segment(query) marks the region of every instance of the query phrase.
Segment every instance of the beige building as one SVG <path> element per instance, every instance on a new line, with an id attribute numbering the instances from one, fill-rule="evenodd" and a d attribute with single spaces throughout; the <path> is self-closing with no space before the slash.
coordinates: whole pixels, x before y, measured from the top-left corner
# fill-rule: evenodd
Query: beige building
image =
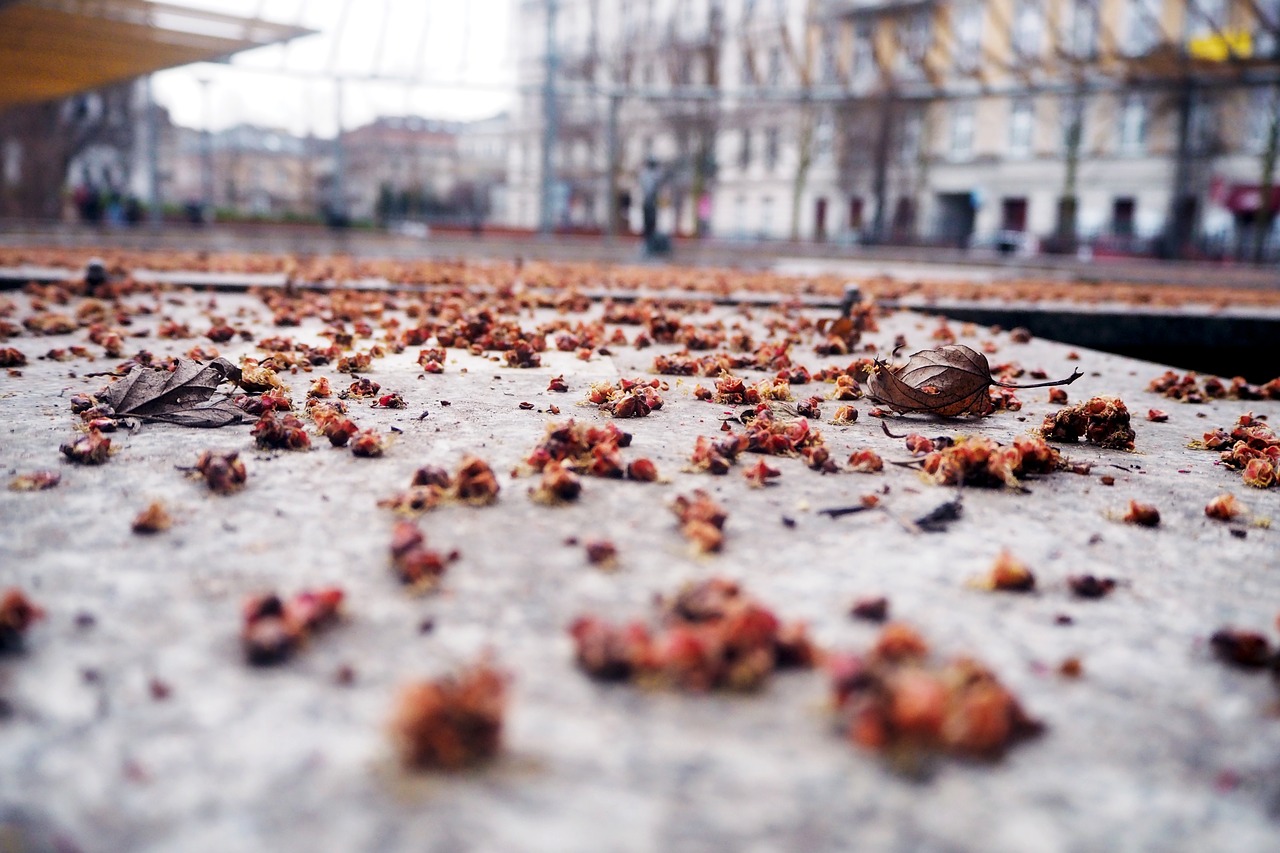
<path id="1" fill-rule="evenodd" d="M 1267 150 L 1275 151 L 1278 0 L 703 0 L 558 0 L 556 22 L 558 68 L 551 210 L 556 225 L 607 227 L 611 162 L 616 186 L 635 195 L 634 177 L 646 156 L 657 156 L 668 169 L 665 214 L 671 226 L 692 234 L 701 219 L 718 236 L 916 242 L 1074 245 L 1077 235 L 1104 251 L 1155 251 L 1179 245 L 1194 251 L 1244 251 L 1270 194 Z M 522 81 L 509 160 L 510 210 L 516 224 L 532 227 L 540 220 L 547 0 L 517 0 L 516 49 Z M 610 158 L 610 103 L 616 104 L 618 146 Z"/>
<path id="2" fill-rule="evenodd" d="M 242 124 L 206 136 L 199 131 L 187 128 L 176 128 L 177 140 L 173 160 L 161 157 L 162 196 L 170 203 L 199 203 L 209 193 L 213 209 L 231 211 L 242 215 L 271 217 L 316 215 L 319 180 L 324 167 L 307 141 L 283 130 Z"/>

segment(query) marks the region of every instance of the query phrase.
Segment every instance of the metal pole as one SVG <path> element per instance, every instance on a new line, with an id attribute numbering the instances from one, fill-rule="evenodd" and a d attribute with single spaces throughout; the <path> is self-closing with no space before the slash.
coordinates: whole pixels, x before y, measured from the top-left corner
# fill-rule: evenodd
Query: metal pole
<path id="1" fill-rule="evenodd" d="M 607 184 L 606 233 L 609 243 L 613 243 L 620 230 L 620 211 L 618 206 L 619 188 L 619 163 L 618 116 L 621 98 L 615 94 L 609 97 L 607 129 Z"/>
<path id="2" fill-rule="evenodd" d="M 148 146 L 148 222 L 154 226 L 162 223 L 163 217 L 159 177 L 160 142 L 159 137 L 158 106 L 154 98 L 152 77 L 150 74 L 145 81 Z"/>
<path id="3" fill-rule="evenodd" d="M 202 217 L 207 220 L 212 219 L 213 203 L 213 171 L 212 140 L 210 124 L 211 114 L 209 90 L 210 78 L 199 79 L 202 89 L 203 111 L 203 126 L 201 138 L 202 158 Z"/>
<path id="4" fill-rule="evenodd" d="M 331 216 L 335 222 L 340 221 L 345 215 L 345 192 L 344 181 L 345 161 L 343 141 L 343 81 L 341 77 L 335 77 L 335 131 L 333 143 L 334 161 L 333 194 L 331 201 Z"/>
<path id="5" fill-rule="evenodd" d="M 550 237 L 554 228 L 554 197 L 555 183 L 553 171 L 554 151 L 557 134 L 556 78 L 558 62 L 558 49 L 556 35 L 556 19 L 558 8 L 558 0 L 547 0 L 546 19 L 546 46 L 543 115 L 544 124 L 542 146 L 540 234 Z"/>

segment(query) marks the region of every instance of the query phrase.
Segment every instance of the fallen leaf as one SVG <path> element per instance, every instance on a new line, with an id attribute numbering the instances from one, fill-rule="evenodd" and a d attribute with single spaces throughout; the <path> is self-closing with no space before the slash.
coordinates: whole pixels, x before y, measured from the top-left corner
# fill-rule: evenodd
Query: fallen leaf
<path id="1" fill-rule="evenodd" d="M 211 400 L 218 387 L 227 380 L 238 382 L 241 370 L 225 359 L 218 358 L 206 364 L 187 359 L 179 359 L 174 371 L 137 366 L 119 380 L 103 389 L 96 397 L 109 416 L 117 418 L 131 417 L 192 427 L 213 428 L 242 422 L 246 415 L 228 399 Z"/>
<path id="2" fill-rule="evenodd" d="M 934 349 L 921 351 L 912 355 L 906 364 L 896 369 L 883 362 L 877 361 L 879 369 L 868 378 L 869 397 L 901 413 L 920 412 L 951 418 L 966 414 L 981 416 L 992 412 L 992 405 L 987 392 L 991 385 L 1008 388 L 1030 388 L 1070 384 L 1084 374 L 1077 370 L 1068 379 L 1029 385 L 1017 385 L 1000 382 L 993 377 L 986 357 L 973 349 L 960 345 L 948 345 Z"/>

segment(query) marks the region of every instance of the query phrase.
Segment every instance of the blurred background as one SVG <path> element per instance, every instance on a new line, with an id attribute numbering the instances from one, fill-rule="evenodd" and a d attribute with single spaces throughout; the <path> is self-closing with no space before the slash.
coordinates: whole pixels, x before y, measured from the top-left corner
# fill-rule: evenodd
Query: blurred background
<path id="1" fill-rule="evenodd" d="M 1280 256 L 1274 176 L 1280 127 L 1280 0 L 466 0 L 0 0 L 0 229 L 27 234 L 254 226 L 292 232 L 347 230 L 429 241 L 451 233 L 515 240 L 553 234 L 641 244 L 652 255 L 697 242 L 727 247 L 782 242 L 834 253 L 895 246 L 912 257 L 945 252 L 996 257 L 1151 258 L 1274 263 Z"/>

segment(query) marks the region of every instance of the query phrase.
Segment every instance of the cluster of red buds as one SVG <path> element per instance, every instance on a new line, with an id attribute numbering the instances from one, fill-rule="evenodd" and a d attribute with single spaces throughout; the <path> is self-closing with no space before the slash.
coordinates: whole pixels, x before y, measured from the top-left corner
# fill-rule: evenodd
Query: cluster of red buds
<path id="1" fill-rule="evenodd" d="M 1117 397 L 1097 396 L 1084 402 L 1045 416 L 1041 431 L 1045 438 L 1051 441 L 1066 443 L 1075 443 L 1082 437 L 1092 444 L 1111 449 L 1133 450 L 1135 434 L 1130 425 L 1130 414 L 1124 402 Z"/>
<path id="2" fill-rule="evenodd" d="M 69 442 L 63 443 L 60 448 L 64 456 L 72 463 L 83 465 L 102 465 L 109 459 L 111 452 L 111 439 L 104 436 L 98 427 L 91 427 L 88 431 Z"/>
<path id="3" fill-rule="evenodd" d="M 644 417 L 663 407 L 663 400 L 658 391 L 664 384 L 659 380 L 627 379 L 623 378 L 616 384 L 605 382 L 591 384 L 587 398 L 587 402 L 594 404 L 615 418 L 625 418 Z"/>
<path id="4" fill-rule="evenodd" d="M 0 598 L 0 653 L 21 651 L 25 633 L 33 623 L 44 617 L 44 611 L 34 603 L 19 588 L 11 588 L 4 591 Z"/>
<path id="5" fill-rule="evenodd" d="M 199 457 L 194 468 L 194 473 L 202 477 L 210 490 L 218 494 L 231 494 L 243 488 L 247 480 L 247 473 L 244 463 L 239 457 L 238 451 L 217 452 L 213 451 L 203 451 Z"/>
<path id="6" fill-rule="evenodd" d="M 444 363 L 447 358 L 446 350 L 442 348 L 427 348 L 420 350 L 417 360 L 418 365 L 423 372 L 429 374 L 440 374 L 444 372 Z"/>
<path id="7" fill-rule="evenodd" d="M 1256 488 L 1272 488 L 1280 477 L 1280 438 L 1266 422 L 1250 413 L 1241 416 L 1230 432 L 1219 429 L 1204 435 L 1203 444 L 1206 449 L 1221 451 L 1221 458 L 1225 466 L 1241 471 L 1245 483 Z"/>
<path id="8" fill-rule="evenodd" d="M 433 509 L 446 502 L 460 502 L 480 506 L 487 506 L 496 502 L 501 489 L 494 472 L 487 462 L 477 457 L 469 456 L 463 459 L 454 475 L 439 467 L 430 465 L 418 468 L 408 489 L 389 498 L 379 501 L 378 505 L 406 515 L 417 515 Z"/>
<path id="9" fill-rule="evenodd" d="M 728 517 L 728 513 L 703 490 L 695 490 L 692 496 L 677 496 L 671 508 L 678 518 L 681 532 L 694 546 L 699 553 L 719 552 L 722 548 L 724 539 L 724 526 Z"/>
<path id="10" fill-rule="evenodd" d="M 590 615 L 579 618 L 571 626 L 578 666 L 590 677 L 604 681 L 631 681 L 642 684 L 655 683 L 695 692 L 714 689 L 751 690 L 760 688 L 777 669 L 810 667 L 820 658 L 803 624 L 784 625 L 775 614 L 731 581 L 715 578 L 686 586 L 669 600 L 660 603 L 660 627 L 655 631 L 639 620 L 619 626 Z"/>
<path id="11" fill-rule="evenodd" d="M 254 426 L 251 433 L 258 447 L 265 449 L 281 449 L 295 451 L 309 450 L 311 446 L 311 441 L 303 423 L 296 415 L 267 411 Z"/>
<path id="12" fill-rule="evenodd" d="M 425 535 L 415 524 L 407 521 L 398 521 L 393 530 L 390 550 L 391 564 L 396 574 L 403 584 L 422 590 L 433 589 L 449 566 L 461 556 L 456 550 L 444 555 L 427 547 Z"/>
<path id="13" fill-rule="evenodd" d="M 493 758 L 501 748 L 503 720 L 506 708 L 508 676 L 483 660 L 456 674 L 435 680 L 412 683 L 401 689 L 389 726 L 391 735 L 405 766 L 414 769 L 458 769 Z"/>
<path id="14" fill-rule="evenodd" d="M 925 478 L 938 485 L 959 485 L 995 488 L 1004 486 L 1015 488 L 1020 486 L 1021 478 L 1031 474 L 1048 474 L 1061 468 L 1063 463 L 1059 453 L 1042 439 L 1028 436 L 1016 437 L 1011 445 L 1003 445 L 990 438 L 970 436 L 957 439 L 953 445 L 927 453 L 922 461 L 922 471 Z"/>
<path id="15" fill-rule="evenodd" d="M 1013 695 L 986 666 L 971 658 L 961 657 L 940 665 L 931 663 L 928 645 L 914 629 L 901 623 L 886 624 L 874 646 L 865 655 L 835 655 L 828 661 L 834 705 L 840 730 L 855 745 L 891 756 L 898 761 L 912 762 L 935 752 L 990 758 L 999 756 L 1012 744 L 1043 731 L 1043 725 L 1029 716 Z"/>
<path id="16" fill-rule="evenodd" d="M 256 665 L 268 665 L 280 663 L 288 659 L 314 631 L 337 620 L 344 593 L 339 587 L 325 587 L 320 589 L 302 591 L 286 601 L 273 592 L 252 597 L 244 604 L 241 640 L 247 662 Z"/>

